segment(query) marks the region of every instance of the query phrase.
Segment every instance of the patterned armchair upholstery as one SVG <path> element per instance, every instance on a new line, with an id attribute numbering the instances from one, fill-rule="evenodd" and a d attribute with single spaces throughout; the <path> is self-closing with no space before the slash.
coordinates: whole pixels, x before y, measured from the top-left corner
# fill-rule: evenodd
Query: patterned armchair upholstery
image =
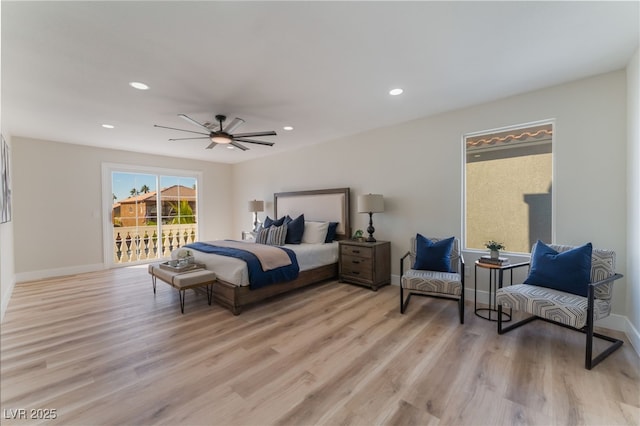
<path id="1" fill-rule="evenodd" d="M 623 276 L 615 273 L 615 252 L 609 250 L 593 249 L 590 281 L 587 297 L 577 295 L 544 287 L 525 284 L 518 284 L 498 289 L 496 293 L 496 299 L 498 307 L 498 333 L 502 334 L 536 319 L 540 319 L 563 326 L 584 332 L 586 336 L 585 368 L 589 370 L 622 345 L 622 341 L 617 339 L 594 332 L 594 321 L 607 317 L 611 311 L 611 301 L 613 289 L 613 281 Z M 502 325 L 502 311 L 506 308 L 532 315 L 504 329 Z M 596 357 L 592 359 L 592 347 L 593 337 L 597 337 L 614 343 Z M 563 252 L 574 248 L 573 246 L 557 245 L 549 245 L 558 252 Z"/>
<path id="2" fill-rule="evenodd" d="M 400 259 L 400 272 L 401 276 L 400 291 L 400 307 L 401 313 L 404 313 L 412 295 L 425 296 L 457 300 L 459 305 L 460 324 L 464 324 L 464 259 L 461 252 L 459 239 L 455 238 L 451 252 L 451 263 L 450 270 L 454 272 L 444 272 L 413 269 L 416 259 L 417 244 L 415 236 L 411 238 L 410 245 L 411 249 Z M 409 256 L 410 264 L 410 268 L 404 273 L 404 261 Z M 428 239 L 434 242 L 442 240 L 442 238 L 432 237 Z M 406 301 L 404 297 L 405 291 L 407 294 Z"/>

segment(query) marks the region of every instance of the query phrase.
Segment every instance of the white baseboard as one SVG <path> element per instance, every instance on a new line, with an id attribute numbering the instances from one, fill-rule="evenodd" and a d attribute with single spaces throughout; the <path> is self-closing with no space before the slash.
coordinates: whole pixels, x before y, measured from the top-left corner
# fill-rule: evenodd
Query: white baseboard
<path id="1" fill-rule="evenodd" d="M 16 274 L 16 283 L 31 281 L 76 274 L 99 271 L 106 269 L 105 264 L 101 263 L 96 264 L 82 265 L 75 266 L 51 269 L 19 273 Z"/>
<path id="2" fill-rule="evenodd" d="M 626 316 L 615 314 L 611 314 L 611 315 L 595 323 L 596 326 L 612 330 L 623 332 L 630 342 L 636 353 L 640 356 L 640 333 L 633 325 Z M 483 304 L 488 304 L 489 299 L 489 295 L 488 291 L 479 290 L 475 294 L 472 287 L 470 292 L 467 286 L 465 294 L 465 300 L 473 302 L 476 296 L 477 298 L 477 302 Z M 392 275 L 391 280 L 391 284 L 399 286 L 400 278 L 398 275 Z"/>

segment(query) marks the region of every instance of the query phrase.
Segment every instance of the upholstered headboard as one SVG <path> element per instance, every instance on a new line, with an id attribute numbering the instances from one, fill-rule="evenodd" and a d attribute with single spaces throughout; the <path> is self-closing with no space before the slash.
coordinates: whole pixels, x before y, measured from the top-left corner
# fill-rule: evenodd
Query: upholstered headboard
<path id="1" fill-rule="evenodd" d="M 350 217 L 350 188 L 337 188 L 335 189 L 330 189 L 284 192 L 274 194 L 274 213 L 276 218 L 288 215 L 294 218 L 304 213 L 306 221 L 315 221 L 338 222 L 336 233 L 336 239 L 345 239 L 349 238 L 351 234 Z"/>

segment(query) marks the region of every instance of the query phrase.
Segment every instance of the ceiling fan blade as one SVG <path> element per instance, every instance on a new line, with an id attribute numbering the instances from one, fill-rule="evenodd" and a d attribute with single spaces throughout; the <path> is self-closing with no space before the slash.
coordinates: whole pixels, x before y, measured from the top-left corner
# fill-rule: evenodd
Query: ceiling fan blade
<path id="1" fill-rule="evenodd" d="M 193 131 L 189 130 L 181 129 L 170 127 L 165 126 L 157 125 L 154 124 L 154 127 L 164 128 L 168 129 L 181 131 L 205 135 L 209 136 L 210 134 L 211 133 L 206 133 Z"/>
<path id="2" fill-rule="evenodd" d="M 233 134 L 234 138 L 250 137 L 259 136 L 275 136 L 278 134 L 274 131 L 265 131 L 261 132 L 255 132 L 245 133 Z"/>
<path id="3" fill-rule="evenodd" d="M 273 142 L 269 142 L 253 140 L 249 139 L 241 138 L 235 138 L 234 136 L 234 140 L 237 141 L 241 141 L 241 142 L 257 144 L 269 146 L 273 146 L 274 144 Z"/>
<path id="4" fill-rule="evenodd" d="M 231 133 L 238 127 L 245 122 L 243 119 L 236 117 L 222 130 L 227 133 Z"/>
<path id="5" fill-rule="evenodd" d="M 210 149 L 214 148 L 217 144 L 216 142 L 211 142 L 206 148 L 206 149 Z"/>
<path id="6" fill-rule="evenodd" d="M 168 140 L 170 141 L 174 141 L 187 140 L 204 139 L 209 139 L 209 137 L 207 136 L 204 136 L 202 137 L 183 138 L 174 138 Z"/>
<path id="7" fill-rule="evenodd" d="M 200 123 L 184 114 L 178 114 L 178 116 L 195 125 L 207 131 L 208 131 L 212 130 L 210 129 L 203 124 Z"/>
<path id="8" fill-rule="evenodd" d="M 231 141 L 230 144 L 235 147 L 244 151 L 248 150 L 250 149 L 234 141 Z"/>

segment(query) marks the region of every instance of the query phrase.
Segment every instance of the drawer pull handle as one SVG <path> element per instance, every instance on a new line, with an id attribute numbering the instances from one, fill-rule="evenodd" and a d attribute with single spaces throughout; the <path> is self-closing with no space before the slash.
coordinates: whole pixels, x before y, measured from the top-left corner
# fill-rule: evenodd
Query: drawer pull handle
<path id="1" fill-rule="evenodd" d="M 351 272 L 355 275 L 359 275 L 359 272 L 357 271 L 353 271 Z"/>
<path id="2" fill-rule="evenodd" d="M 359 254 L 361 252 L 358 250 L 353 250 L 353 253 Z"/>
<path id="3" fill-rule="evenodd" d="M 353 260 L 352 263 L 357 264 L 361 263 L 360 262 L 356 260 Z"/>

